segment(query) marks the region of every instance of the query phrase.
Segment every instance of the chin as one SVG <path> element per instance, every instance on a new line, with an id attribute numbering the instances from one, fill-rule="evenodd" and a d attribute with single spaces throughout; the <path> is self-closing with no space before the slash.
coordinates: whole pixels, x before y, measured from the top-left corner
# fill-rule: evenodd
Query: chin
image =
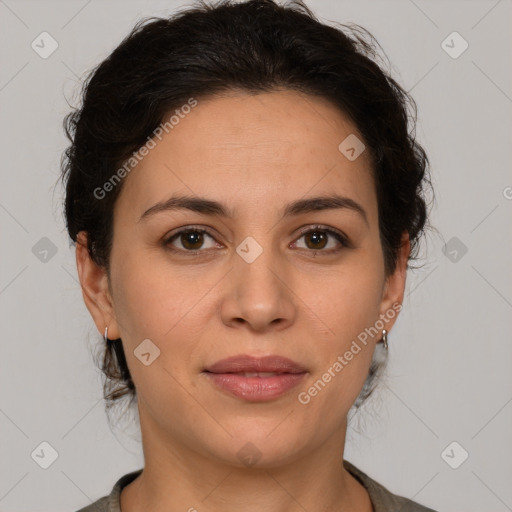
<path id="1" fill-rule="evenodd" d="M 236 430 L 231 429 L 232 437 L 226 437 L 224 442 L 216 444 L 214 451 L 216 457 L 222 459 L 226 464 L 238 467 L 244 467 L 256 469 L 266 469 L 278 467 L 291 463 L 299 457 L 301 453 L 307 450 L 303 433 L 299 432 L 290 432 L 289 426 L 279 431 L 279 423 L 283 418 L 272 421 L 258 422 L 238 424 Z"/>

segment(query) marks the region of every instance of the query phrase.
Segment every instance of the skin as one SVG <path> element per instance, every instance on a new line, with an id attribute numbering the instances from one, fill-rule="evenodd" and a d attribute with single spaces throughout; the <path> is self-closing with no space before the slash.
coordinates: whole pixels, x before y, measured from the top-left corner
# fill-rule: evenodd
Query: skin
<path id="1" fill-rule="evenodd" d="M 110 276 L 90 260 L 82 231 L 75 253 L 84 299 L 101 335 L 107 325 L 110 339 L 122 338 L 130 372 L 136 386 L 145 462 L 143 474 L 121 491 L 122 512 L 146 510 L 164 511 L 247 511 L 291 512 L 308 510 L 372 512 L 372 506 L 365 488 L 342 467 L 348 412 L 363 387 L 374 350 L 382 335 L 380 331 L 306 406 L 298 402 L 298 393 L 311 387 L 363 331 L 403 299 L 410 244 L 405 233 L 396 272 L 386 277 L 378 223 L 377 199 L 367 151 L 351 162 L 337 148 L 350 133 L 361 136 L 350 120 L 325 99 L 285 90 L 253 95 L 238 91 L 198 101 L 198 105 L 173 128 L 126 177 L 114 210 L 114 231 Z M 281 397 L 260 403 L 248 402 L 217 389 L 202 371 L 207 365 L 234 354 L 283 355 L 305 366 L 308 372 L 300 385 Z M 149 207 L 178 193 L 216 200 L 234 212 L 231 219 L 184 210 L 163 212 L 138 220 Z M 355 200 L 366 210 L 367 222 L 351 208 L 320 210 L 281 219 L 282 206 L 292 201 L 335 193 Z M 169 245 L 179 251 L 173 254 L 164 244 L 167 235 L 189 226 L 209 229 L 197 256 L 187 255 L 187 238 L 177 236 Z M 322 244 L 299 232 L 299 227 L 313 227 L 317 224 L 344 232 L 351 242 L 345 247 L 332 235 Z M 256 260 L 248 264 L 235 250 L 248 235 L 254 238 L 264 250 Z M 148 337 L 160 350 L 160 355 L 147 367 L 133 354 L 138 345 Z M 249 441 L 260 452 L 260 460 L 248 467 L 236 454 Z M 398 315 L 384 326 L 389 333 Z M 339 247 L 341 252 L 328 255 L 325 251 Z"/>

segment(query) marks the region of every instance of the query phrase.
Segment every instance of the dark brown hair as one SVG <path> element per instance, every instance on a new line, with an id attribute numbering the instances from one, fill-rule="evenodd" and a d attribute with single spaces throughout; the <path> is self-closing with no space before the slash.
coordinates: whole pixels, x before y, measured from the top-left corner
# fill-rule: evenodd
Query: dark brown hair
<path id="1" fill-rule="evenodd" d="M 252 0 L 241 3 L 225 0 L 211 6 L 203 2 L 166 18 L 149 18 L 141 20 L 111 54 L 89 74 L 83 86 L 81 106 L 66 116 L 64 124 L 70 143 L 62 159 L 62 179 L 66 186 L 65 213 L 69 236 L 76 242 L 78 231 L 88 232 L 87 245 L 91 258 L 109 273 L 114 204 L 122 188 L 122 182 L 99 199 L 96 192 L 152 135 L 168 114 L 191 98 L 206 98 L 225 91 L 238 90 L 255 93 L 284 89 L 294 90 L 327 99 L 353 122 L 363 137 L 373 164 L 372 168 L 378 199 L 379 226 L 387 276 L 395 270 L 403 232 L 408 232 L 411 243 L 410 260 L 416 260 L 418 242 L 428 220 L 424 191 L 430 184 L 427 155 L 415 139 L 416 107 L 414 101 L 379 64 L 378 43 L 368 31 L 356 24 L 332 26 L 320 22 L 300 0 L 281 6 L 271 0 Z M 126 362 L 120 338 L 105 346 L 102 369 L 106 377 L 104 392 L 107 403 L 126 395 L 137 396 Z M 373 391 L 375 378 L 382 365 L 374 361 L 356 407 Z"/>

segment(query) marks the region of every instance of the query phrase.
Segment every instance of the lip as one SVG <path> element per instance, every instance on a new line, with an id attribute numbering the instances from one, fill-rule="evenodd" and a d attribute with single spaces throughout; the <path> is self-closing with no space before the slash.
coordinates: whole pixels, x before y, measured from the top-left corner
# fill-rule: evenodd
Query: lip
<path id="1" fill-rule="evenodd" d="M 306 369 L 299 364 L 287 358 L 280 356 L 255 357 L 247 355 L 238 355 L 221 360 L 207 367 L 203 372 L 216 387 L 232 395 L 247 401 L 254 402 L 268 401 L 280 397 L 299 384 L 307 373 Z M 264 375 L 269 373 L 274 375 Z"/>
<path id="2" fill-rule="evenodd" d="M 206 371 L 217 374 L 222 373 L 258 372 L 290 373 L 294 374 L 306 372 L 306 369 L 299 364 L 285 357 L 272 355 L 263 357 L 256 357 L 243 354 L 220 360 L 204 369 Z"/>

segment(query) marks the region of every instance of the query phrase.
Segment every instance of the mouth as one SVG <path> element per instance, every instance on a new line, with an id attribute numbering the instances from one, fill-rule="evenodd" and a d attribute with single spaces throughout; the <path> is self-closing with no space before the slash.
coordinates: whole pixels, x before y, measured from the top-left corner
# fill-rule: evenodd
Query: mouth
<path id="1" fill-rule="evenodd" d="M 226 372 L 226 374 L 230 374 L 237 375 L 241 377 L 245 377 L 245 378 L 249 377 L 253 378 L 254 377 L 265 378 L 277 376 L 288 372 Z M 211 372 L 214 373 L 216 372 Z"/>
<path id="2" fill-rule="evenodd" d="M 285 394 L 300 383 L 308 372 L 303 366 L 287 358 L 279 356 L 270 356 L 259 358 L 246 355 L 240 355 L 221 360 L 206 368 L 203 372 L 216 389 L 246 401 L 253 402 L 260 402 L 273 400 Z"/>

